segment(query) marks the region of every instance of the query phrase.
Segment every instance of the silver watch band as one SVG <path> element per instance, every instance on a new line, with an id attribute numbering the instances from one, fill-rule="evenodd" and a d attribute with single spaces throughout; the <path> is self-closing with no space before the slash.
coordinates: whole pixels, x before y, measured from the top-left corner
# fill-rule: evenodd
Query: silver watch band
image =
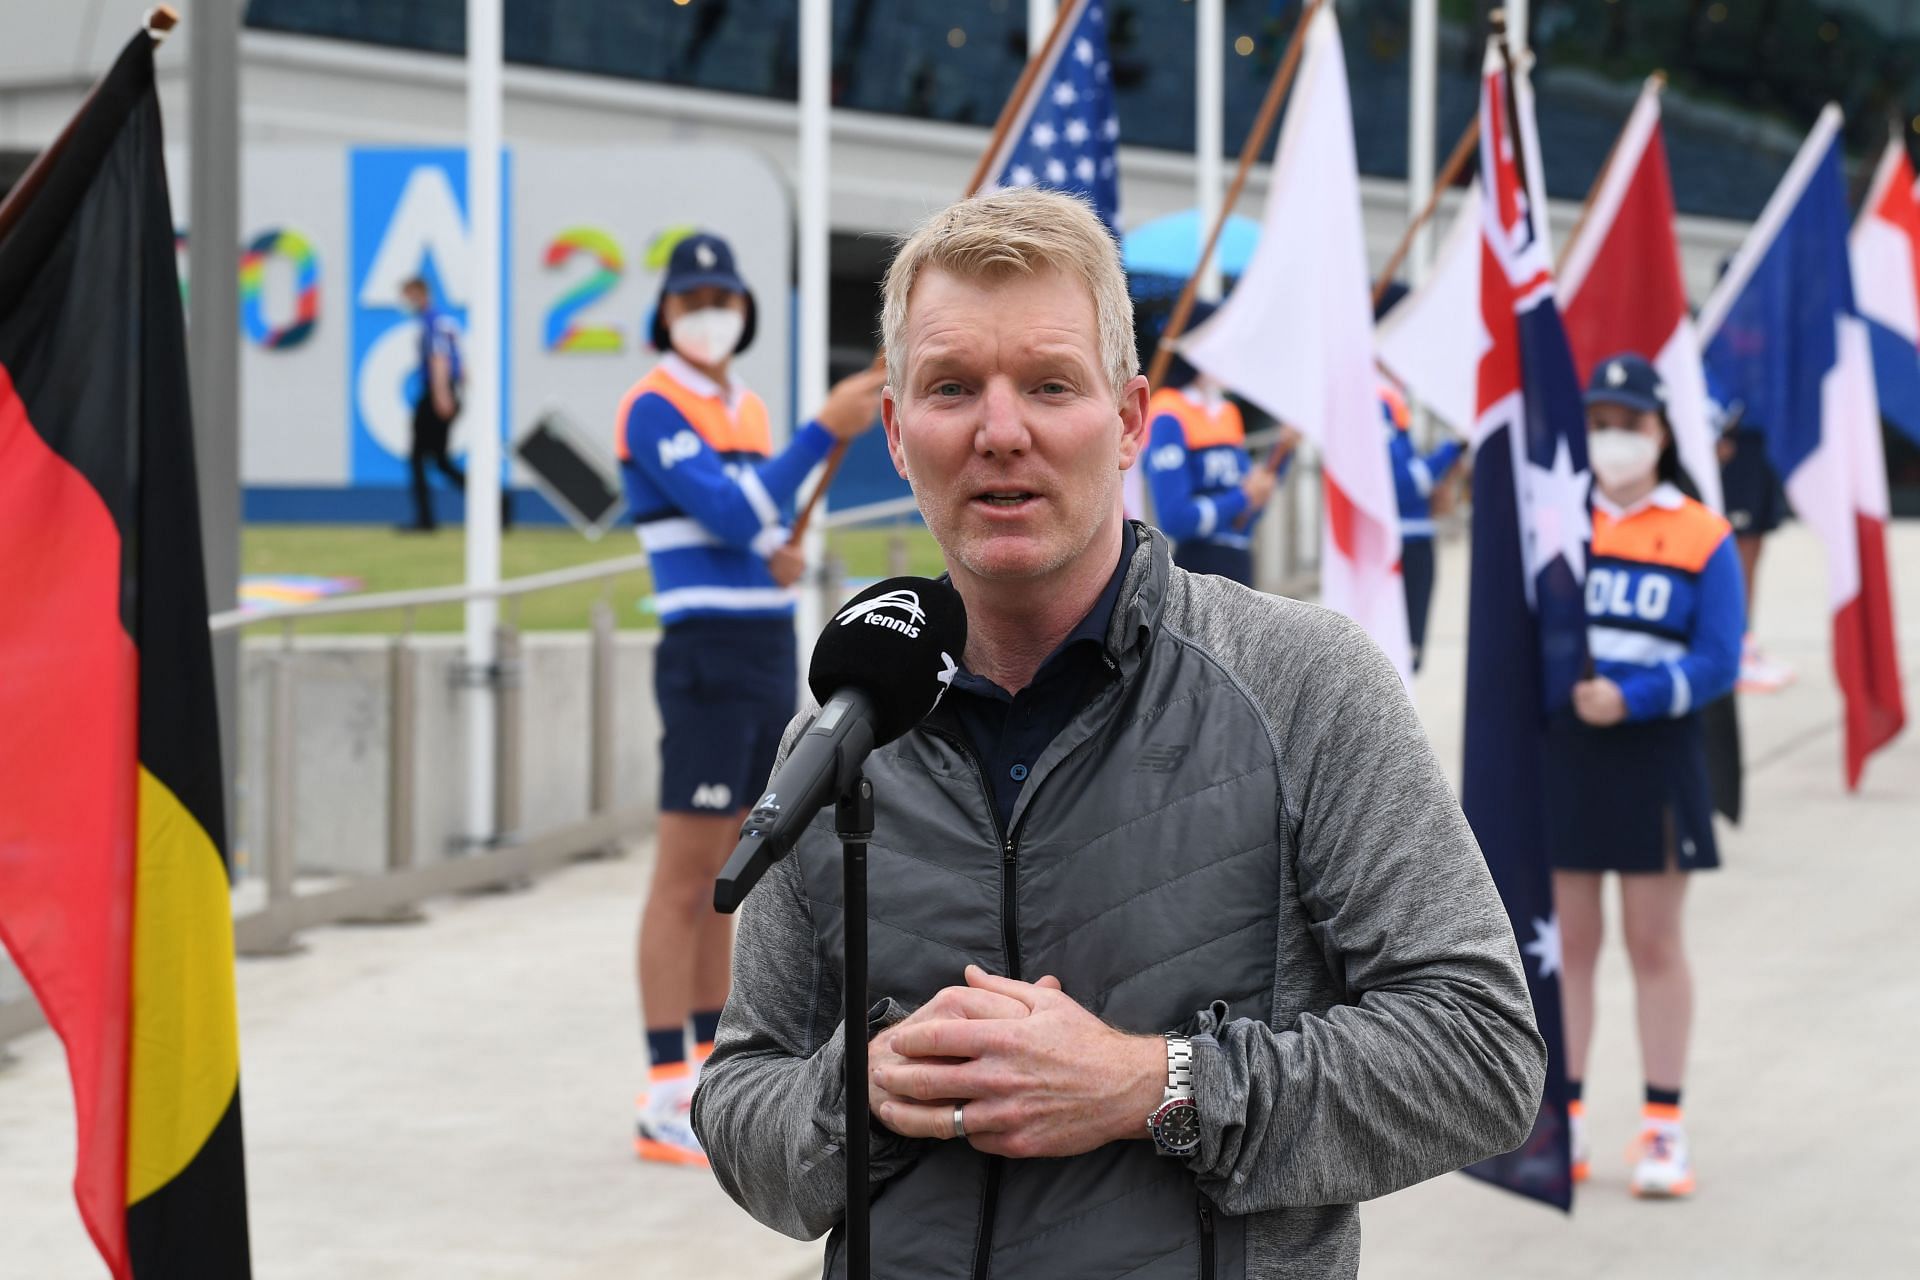
<path id="1" fill-rule="evenodd" d="M 1190 1098 L 1192 1094 L 1192 1047 L 1189 1038 L 1169 1034 L 1165 1037 L 1167 1046 L 1167 1098 Z"/>

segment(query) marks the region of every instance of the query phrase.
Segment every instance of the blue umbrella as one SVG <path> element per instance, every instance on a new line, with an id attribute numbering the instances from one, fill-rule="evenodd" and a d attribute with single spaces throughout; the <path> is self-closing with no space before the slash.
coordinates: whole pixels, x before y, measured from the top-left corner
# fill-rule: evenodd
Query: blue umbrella
<path id="1" fill-rule="evenodd" d="M 1129 274 L 1175 277 L 1183 281 L 1195 271 L 1207 228 L 1202 227 L 1197 209 L 1188 209 L 1149 221 L 1125 235 L 1122 242 L 1124 265 Z M 1250 218 L 1234 214 L 1228 221 L 1214 253 L 1224 276 L 1236 277 L 1244 272 L 1258 239 L 1259 224 Z"/>

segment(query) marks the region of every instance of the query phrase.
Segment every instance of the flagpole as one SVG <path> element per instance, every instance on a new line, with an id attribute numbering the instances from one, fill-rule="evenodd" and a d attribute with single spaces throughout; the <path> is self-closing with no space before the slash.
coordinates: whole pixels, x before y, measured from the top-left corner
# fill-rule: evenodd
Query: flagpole
<path id="1" fill-rule="evenodd" d="M 802 0 L 799 9 L 799 360 L 798 392 L 803 412 L 812 412 L 825 400 L 828 378 L 829 270 L 830 225 L 828 191 L 830 172 L 831 0 Z M 823 532 L 810 528 L 813 511 L 824 499 L 828 483 L 844 456 L 846 444 L 838 441 L 832 449 L 821 479 L 792 529 L 788 545 L 802 547 L 808 568 L 795 618 L 799 653 L 803 671 L 823 622 L 824 579 L 816 585 L 811 579 L 815 566 L 823 566 L 825 548 Z"/>
<path id="2" fill-rule="evenodd" d="M 1373 302 L 1376 307 L 1384 297 L 1396 274 L 1412 247 L 1416 235 L 1433 217 L 1443 196 L 1454 184 L 1473 154 L 1478 140 L 1479 120 L 1476 112 L 1458 139 L 1425 204 L 1409 225 L 1395 250 L 1376 279 L 1373 292 Z"/>
<path id="3" fill-rule="evenodd" d="M 1259 112 L 1240 153 L 1235 175 L 1214 221 L 1196 267 L 1185 284 L 1151 362 L 1148 374 L 1150 385 L 1158 389 L 1175 352 L 1175 344 L 1184 331 L 1192 311 L 1202 272 L 1212 258 L 1226 220 L 1238 201 L 1256 156 L 1264 148 L 1301 58 L 1306 31 L 1322 7 L 1325 0 L 1308 0 L 1270 85 Z"/>
<path id="4" fill-rule="evenodd" d="M 1617 135 L 1603 163 L 1593 179 L 1574 224 L 1555 261 L 1554 270 L 1556 280 L 1561 276 L 1571 250 L 1579 240 L 1591 214 L 1598 195 L 1609 175 L 1626 131 L 1625 126 Z M 1657 70 L 1648 76 L 1643 89 L 1643 95 L 1648 89 L 1657 94 L 1664 90 L 1667 80 L 1665 72 Z"/>
<path id="5" fill-rule="evenodd" d="M 1194 3 L 1196 26 L 1196 167 L 1196 207 L 1199 225 L 1212 225 L 1219 216 L 1223 159 L 1224 117 L 1224 0 L 1198 0 Z M 1222 293 L 1222 273 L 1218 260 L 1210 255 L 1200 266 L 1199 296 L 1208 301 L 1218 301 Z"/>
<path id="6" fill-rule="evenodd" d="M 500 581 L 501 271 L 501 90 L 502 0 L 467 0 L 467 168 L 472 274 L 468 311 L 468 335 L 474 370 L 467 387 L 466 528 L 465 566 L 468 589 L 480 592 L 467 601 L 465 613 L 465 676 L 468 746 L 466 829 L 470 848 L 492 845 L 500 834 L 495 810 L 497 601 L 490 592 Z"/>
<path id="7" fill-rule="evenodd" d="M 972 197 L 983 186 L 990 172 L 993 158 L 1000 150 L 1018 114 L 1018 104 L 1023 101 L 1040 67 L 1044 65 L 1061 39 L 1074 7 L 1070 4 L 1056 11 L 1045 39 L 1030 57 L 997 119 L 987 145 L 968 182 L 962 198 Z M 818 482 L 797 515 L 788 544 L 795 547 L 809 530 L 816 509 L 823 500 L 828 486 L 842 464 L 849 444 L 840 440 L 832 446 Z M 1031 17 L 1037 10 L 1042 0 L 1032 0 Z M 884 362 L 884 352 L 875 357 L 876 364 Z M 803 385 L 803 403 L 817 403 L 806 399 Z"/>

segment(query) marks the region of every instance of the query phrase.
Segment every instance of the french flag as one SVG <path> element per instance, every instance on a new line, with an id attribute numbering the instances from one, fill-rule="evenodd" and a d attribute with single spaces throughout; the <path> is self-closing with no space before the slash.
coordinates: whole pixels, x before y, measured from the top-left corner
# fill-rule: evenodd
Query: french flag
<path id="1" fill-rule="evenodd" d="M 1675 227 L 1675 208 L 1661 126 L 1660 79 L 1648 79 L 1597 187 L 1590 211 L 1568 248 L 1559 273 L 1560 306 L 1582 384 L 1588 382 L 1595 365 L 1615 354 L 1629 350 L 1653 362 L 1668 392 L 1666 412 L 1681 460 L 1707 505 L 1722 511 L 1719 466 L 1698 337 L 1688 305 Z M 1920 391 L 1920 347 L 1909 341 L 1907 352 Z"/>
<path id="2" fill-rule="evenodd" d="M 1896 736 L 1905 720 L 1884 534 L 1889 510 L 1870 326 L 1856 305 L 1838 106 L 1827 106 L 1700 316 L 1707 369 L 1728 398 L 1744 404 L 1747 421 L 1765 431 L 1769 455 L 1797 516 L 1815 530 L 1826 552 L 1835 667 L 1844 705 L 1846 782 L 1856 790 L 1868 756 Z"/>
<path id="3" fill-rule="evenodd" d="M 1872 341 L 1875 375 L 1882 416 L 1920 444 L 1920 201 L 1915 194 L 1915 173 L 1902 139 L 1896 134 L 1889 142 L 1850 237 L 1849 245 L 1856 301 L 1862 317 L 1868 322 Z"/>

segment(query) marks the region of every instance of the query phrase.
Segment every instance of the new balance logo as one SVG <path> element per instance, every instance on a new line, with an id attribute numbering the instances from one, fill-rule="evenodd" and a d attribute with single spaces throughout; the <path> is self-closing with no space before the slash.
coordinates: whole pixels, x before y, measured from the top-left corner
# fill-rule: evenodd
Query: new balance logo
<path id="1" fill-rule="evenodd" d="M 732 796 L 730 787 L 724 784 L 703 784 L 696 787 L 692 795 L 691 804 L 696 808 L 725 811 L 731 807 Z"/>
<path id="2" fill-rule="evenodd" d="M 916 592 L 909 589 L 897 589 L 869 599 L 857 602 L 838 615 L 836 621 L 845 626 L 864 619 L 867 624 L 884 627 L 913 638 L 921 635 L 920 626 L 927 620 Z M 879 611 L 888 609 L 897 610 L 904 617 L 896 617 Z"/>
<path id="3" fill-rule="evenodd" d="M 1134 771 L 1161 773 L 1174 773 L 1183 762 L 1189 748 L 1185 745 L 1150 745 L 1137 754 L 1133 765 Z"/>
<path id="4" fill-rule="evenodd" d="M 661 467 L 670 469 L 679 462 L 698 456 L 702 448 L 702 441 L 692 430 L 682 430 L 673 436 L 658 443 L 658 450 Z"/>

